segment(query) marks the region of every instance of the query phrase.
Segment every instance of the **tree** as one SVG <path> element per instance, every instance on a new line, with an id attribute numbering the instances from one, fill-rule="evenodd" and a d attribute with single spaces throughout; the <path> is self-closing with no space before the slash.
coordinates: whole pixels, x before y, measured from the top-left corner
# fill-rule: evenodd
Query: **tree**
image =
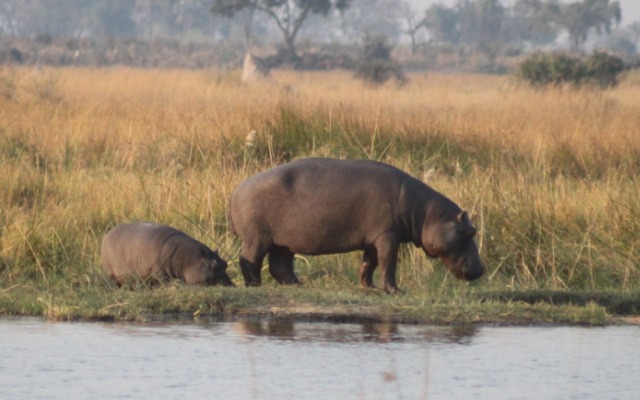
<path id="1" fill-rule="evenodd" d="M 90 24 L 87 17 L 91 5 L 89 0 L 56 0 L 54 8 L 47 0 L 2 0 L 0 4 L 0 33 L 22 36 L 42 35 L 59 36 L 80 36 Z"/>
<path id="2" fill-rule="evenodd" d="M 516 35 L 518 39 L 527 41 L 536 44 L 547 44 L 556 40 L 558 36 L 558 27 L 556 23 L 560 18 L 561 10 L 559 3 L 555 0 L 548 1 L 538 0 L 518 0 L 513 7 L 513 19 L 512 23 L 517 31 Z"/>
<path id="3" fill-rule="evenodd" d="M 631 57 L 637 54 L 640 47 L 640 21 L 637 21 L 625 27 L 625 28 L 616 30 L 602 41 L 596 44 L 597 47 L 602 48 L 606 48 L 613 52 Z"/>
<path id="4" fill-rule="evenodd" d="M 636 21 L 627 27 L 627 31 L 629 32 L 630 40 L 636 48 L 637 49 L 639 48 L 640 44 L 640 21 Z"/>
<path id="5" fill-rule="evenodd" d="M 562 8 L 561 17 L 558 23 L 568 32 L 572 51 L 579 51 L 587 39 L 591 31 L 594 30 L 599 34 L 603 32 L 611 33 L 612 23 L 619 24 L 621 20 L 621 9 L 618 1 L 602 0 L 584 0 L 581 2 L 576 2 L 566 5 Z"/>
<path id="6" fill-rule="evenodd" d="M 404 5 L 404 1 L 392 0 L 352 0 L 347 11 L 341 13 L 341 29 L 344 37 L 348 40 L 356 41 L 361 39 L 363 34 L 374 35 L 381 35 L 393 40 L 397 39 L 402 33 L 401 26 L 405 11 Z"/>
<path id="7" fill-rule="evenodd" d="M 425 23 L 424 17 L 418 21 L 414 20 L 415 13 L 410 4 L 405 1 L 401 1 L 399 8 L 404 17 L 406 25 L 406 29 L 402 31 L 402 32 L 410 37 L 411 43 L 411 54 L 415 54 L 416 50 L 418 46 L 416 37 L 419 30 L 423 28 Z"/>
<path id="8" fill-rule="evenodd" d="M 265 14 L 274 22 L 282 34 L 284 41 L 284 47 L 279 51 L 284 62 L 295 66 L 299 59 L 295 47 L 297 36 L 308 17 L 312 14 L 328 15 L 331 10 L 335 9 L 341 12 L 348 8 L 351 0 L 216 0 L 210 10 L 215 15 L 230 17 L 243 10 L 254 10 Z"/>
<path id="9" fill-rule="evenodd" d="M 133 14 L 135 6 L 135 0 L 111 0 L 107 2 L 96 2 L 94 10 L 95 20 L 92 29 L 95 35 L 112 38 L 119 37 L 130 38 L 136 36 L 136 25 L 133 19 Z"/>
<path id="10" fill-rule="evenodd" d="M 429 32 L 432 38 L 438 41 L 453 44 L 458 43 L 460 37 L 460 33 L 458 27 L 458 14 L 456 10 L 440 4 L 435 4 L 425 11 L 424 25 Z"/>
<path id="11" fill-rule="evenodd" d="M 424 25 L 435 40 L 454 44 L 465 43 L 474 47 L 490 55 L 495 52 L 495 48 L 503 42 L 502 29 L 506 14 L 506 10 L 499 0 L 461 0 L 452 8 L 438 4 L 431 6 L 425 13 Z"/>
<path id="12" fill-rule="evenodd" d="M 171 0 L 135 0 L 134 20 L 142 37 L 143 33 L 147 38 L 152 39 L 159 33 L 169 36 L 175 36 L 186 33 L 196 32 L 211 35 L 213 30 L 211 22 L 212 16 L 206 12 L 210 6 L 210 0 L 183 0 L 179 1 Z"/>
<path id="13" fill-rule="evenodd" d="M 474 0 L 476 1 L 465 0 L 458 3 L 458 21 L 461 40 L 470 44 L 488 55 L 493 55 L 496 49 L 504 39 L 500 36 L 505 15 L 505 7 L 501 4 L 499 0 Z"/>

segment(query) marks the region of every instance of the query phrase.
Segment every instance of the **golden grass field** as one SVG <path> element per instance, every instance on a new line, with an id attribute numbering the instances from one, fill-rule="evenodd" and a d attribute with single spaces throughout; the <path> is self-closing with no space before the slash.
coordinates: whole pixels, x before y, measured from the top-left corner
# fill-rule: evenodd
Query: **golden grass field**
<path id="1" fill-rule="evenodd" d="M 414 73 L 403 88 L 391 84 L 375 88 L 364 85 L 347 72 L 274 72 L 272 81 L 241 85 L 238 71 L 53 68 L 1 68 L 0 74 L 0 289 L 9 294 L 14 287 L 29 285 L 46 288 L 54 284 L 84 287 L 107 285 L 98 263 L 99 243 L 107 229 L 130 220 L 149 220 L 174 225 L 211 246 L 230 262 L 229 273 L 238 284 L 242 283 L 236 260 L 239 242 L 226 231 L 225 205 L 234 187 L 247 176 L 291 159 L 313 156 L 372 158 L 387 162 L 413 173 L 469 211 L 479 230 L 478 242 L 489 272 L 480 284 L 495 290 L 579 290 L 637 292 L 640 288 L 640 79 L 630 74 L 617 88 L 606 90 L 561 88 L 533 89 L 507 76 L 454 75 Z M 298 259 L 296 267 L 306 286 L 314 288 L 355 287 L 358 254 Z M 442 266 L 408 246 L 401 256 L 399 285 L 410 290 L 426 290 L 430 281 L 447 279 Z M 251 130 L 258 132 L 254 146 L 247 146 L 244 139 Z"/>

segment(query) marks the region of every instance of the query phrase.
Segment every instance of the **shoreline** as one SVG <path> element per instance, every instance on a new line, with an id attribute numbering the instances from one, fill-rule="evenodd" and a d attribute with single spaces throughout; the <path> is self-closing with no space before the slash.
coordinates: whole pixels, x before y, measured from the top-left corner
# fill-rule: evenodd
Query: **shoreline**
<path id="1" fill-rule="evenodd" d="M 170 284 L 156 288 L 139 288 L 135 290 L 105 288 L 37 288 L 27 285 L 16 285 L 0 290 L 0 318 L 35 317 L 53 321 L 106 322 L 119 322 L 190 321 L 281 320 L 307 322 L 420 324 L 429 325 L 497 325 L 501 326 L 542 325 L 592 326 L 629 325 L 640 325 L 640 293 L 532 291 L 495 291 L 474 287 L 450 287 L 429 292 L 412 290 L 402 295 L 384 295 L 375 291 L 356 288 L 339 288 L 335 289 L 283 287 L 269 285 L 259 288 L 192 287 L 178 284 Z"/>

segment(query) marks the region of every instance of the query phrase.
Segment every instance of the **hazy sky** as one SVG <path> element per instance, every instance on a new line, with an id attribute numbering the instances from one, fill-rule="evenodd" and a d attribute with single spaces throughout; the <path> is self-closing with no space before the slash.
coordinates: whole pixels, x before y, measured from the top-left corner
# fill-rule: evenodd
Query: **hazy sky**
<path id="1" fill-rule="evenodd" d="M 622 25 L 627 25 L 635 21 L 640 21 L 640 0 L 618 0 L 621 5 L 623 18 Z M 456 4 L 458 0 L 411 0 L 415 7 L 415 9 L 421 12 L 425 10 L 433 4 L 444 4 L 450 6 Z M 560 0 L 564 3 L 571 3 L 579 0 Z M 510 3 L 507 0 L 504 4 Z"/>

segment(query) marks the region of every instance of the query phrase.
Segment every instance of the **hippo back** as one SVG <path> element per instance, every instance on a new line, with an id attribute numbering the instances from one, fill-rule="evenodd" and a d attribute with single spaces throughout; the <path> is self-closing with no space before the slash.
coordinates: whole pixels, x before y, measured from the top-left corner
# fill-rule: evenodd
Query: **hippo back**
<path id="1" fill-rule="evenodd" d="M 373 161 L 322 159 L 311 158 L 289 163 L 252 176 L 239 185 L 232 196 L 228 213 L 233 229 L 242 240 L 252 240 L 258 236 L 263 240 L 268 236 L 270 244 L 285 246 L 294 252 L 305 254 L 324 254 L 350 251 L 364 246 L 389 229 L 398 229 L 398 200 L 402 183 L 409 175 L 394 167 Z"/>

